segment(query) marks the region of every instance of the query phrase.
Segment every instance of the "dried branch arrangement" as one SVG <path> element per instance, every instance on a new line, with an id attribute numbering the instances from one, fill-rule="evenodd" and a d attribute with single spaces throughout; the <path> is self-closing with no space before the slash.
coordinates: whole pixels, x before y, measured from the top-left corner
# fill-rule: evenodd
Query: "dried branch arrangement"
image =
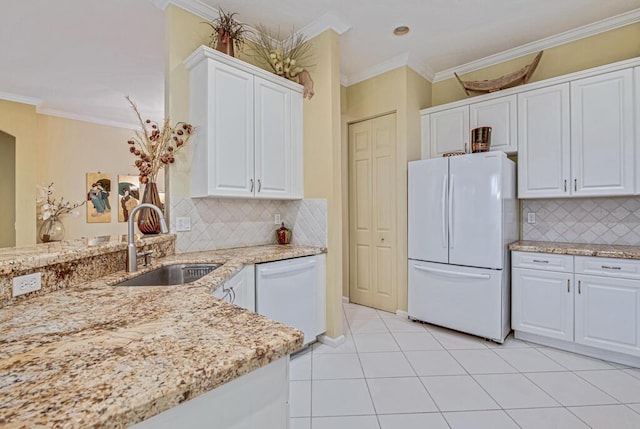
<path id="1" fill-rule="evenodd" d="M 220 50 L 222 45 L 233 44 L 238 51 L 242 50 L 245 42 L 245 34 L 249 32 L 249 28 L 246 24 L 238 22 L 235 17 L 238 13 L 227 13 L 222 8 L 218 8 L 218 12 L 219 16 L 210 22 L 203 22 L 212 28 L 213 32 L 210 34 L 208 42 L 209 47 Z"/>
<path id="2" fill-rule="evenodd" d="M 126 97 L 140 122 L 142 130 L 135 132 L 135 137 L 128 140 L 130 152 L 139 159 L 135 160 L 135 165 L 139 170 L 140 183 L 145 184 L 149 182 L 155 182 L 158 171 L 166 165 L 175 162 L 175 154 L 187 143 L 194 131 L 194 127 L 190 123 L 179 122 L 172 128 L 170 124 L 169 117 L 165 117 L 162 128 L 155 122 L 149 119 L 143 120 L 141 115 L 135 103 L 128 96 Z"/>

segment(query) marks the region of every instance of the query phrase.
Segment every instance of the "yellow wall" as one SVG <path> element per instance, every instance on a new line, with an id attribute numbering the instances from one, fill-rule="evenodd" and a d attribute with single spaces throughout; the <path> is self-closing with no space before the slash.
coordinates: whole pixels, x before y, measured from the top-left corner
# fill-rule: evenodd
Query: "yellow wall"
<path id="1" fill-rule="evenodd" d="M 15 161 L 15 138 L 9 134 L 0 131 L 0 153 L 3 153 L 0 157 L 0 201 L 2 201 L 2 207 L 0 210 L 0 247 L 14 247 L 16 236 L 15 224 L 16 218 L 15 208 L 16 200 L 16 193 L 15 172 L 16 168 Z"/>
<path id="2" fill-rule="evenodd" d="M 113 187 L 117 186 L 118 175 L 137 175 L 137 170 L 133 164 L 135 159 L 128 151 L 127 140 L 134 135 L 132 130 L 51 116 L 37 114 L 37 139 L 39 147 L 37 158 L 39 184 L 55 183 L 55 198 L 63 197 L 69 201 L 86 200 L 86 172 L 110 173 Z M 126 223 L 119 223 L 117 218 L 119 201 L 117 188 L 113 189 L 109 198 L 112 210 L 112 218 L 110 223 L 86 223 L 86 205 L 79 209 L 80 216 L 76 218 L 70 215 L 64 215 L 62 219 L 65 229 L 65 239 L 126 233 Z M 29 194 L 35 196 L 35 189 Z"/>
<path id="3" fill-rule="evenodd" d="M 16 205 L 15 209 L 16 215 L 16 246 L 34 244 L 36 240 L 35 222 L 36 216 L 35 192 L 38 174 L 38 163 L 36 157 L 38 150 L 36 135 L 36 119 L 35 106 L 7 101 L 0 99 L 0 130 L 15 137 L 16 147 Z"/>
<path id="4" fill-rule="evenodd" d="M 327 264 L 327 336 L 338 337 L 343 333 L 342 321 L 343 243 L 343 179 L 344 163 L 341 134 L 341 97 L 340 82 L 339 37 L 333 30 L 329 30 L 312 39 L 313 55 L 316 66 L 311 73 L 314 80 L 315 96 L 310 100 L 305 100 L 303 105 L 304 137 L 304 198 L 327 198 L 328 245 Z"/>
<path id="5" fill-rule="evenodd" d="M 407 66 L 403 66 L 346 88 L 346 112 L 342 117 L 348 122 L 355 122 L 395 111 L 397 120 L 397 150 L 396 154 L 397 164 L 397 233 L 398 241 L 397 264 L 398 310 L 406 310 L 407 306 L 407 189 L 407 161 L 420 159 L 420 123 L 419 110 L 430 106 L 431 90 L 431 83 Z M 348 281 L 343 285 L 343 296 L 349 296 Z"/>
<path id="6" fill-rule="evenodd" d="M 530 82 L 538 81 L 611 63 L 640 56 L 640 23 L 635 23 L 630 25 L 558 46 L 545 50 L 542 58 Z M 482 69 L 460 76 L 464 80 L 477 80 L 492 79 L 515 71 L 531 62 L 535 54 L 525 56 Z M 434 106 L 468 98 L 455 77 L 432 84 L 433 90 L 432 105 Z"/>

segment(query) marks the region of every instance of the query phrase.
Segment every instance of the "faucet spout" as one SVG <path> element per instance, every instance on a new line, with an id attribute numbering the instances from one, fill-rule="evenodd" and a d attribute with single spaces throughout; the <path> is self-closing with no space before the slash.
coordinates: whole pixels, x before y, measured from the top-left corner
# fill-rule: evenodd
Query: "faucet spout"
<path id="1" fill-rule="evenodd" d="M 136 214 L 140 209 L 147 208 L 154 210 L 158 215 L 160 219 L 160 223 L 161 233 L 165 234 L 169 232 L 163 213 L 157 206 L 149 203 L 142 203 L 137 206 L 129 213 L 128 224 L 127 256 L 126 267 L 127 272 L 133 272 L 137 271 L 137 250 L 134 241 L 134 225 L 133 220 Z"/>

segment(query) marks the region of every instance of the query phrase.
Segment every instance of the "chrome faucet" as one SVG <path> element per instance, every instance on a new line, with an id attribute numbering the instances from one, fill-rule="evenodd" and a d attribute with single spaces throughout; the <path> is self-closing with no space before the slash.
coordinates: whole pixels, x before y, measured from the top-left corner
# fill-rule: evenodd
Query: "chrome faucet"
<path id="1" fill-rule="evenodd" d="M 133 221 L 135 213 L 143 208 L 148 208 L 156 211 L 160 219 L 160 223 L 161 233 L 165 234 L 169 232 L 162 211 L 155 205 L 148 203 L 142 203 L 137 206 L 129 213 L 128 224 L 128 241 L 127 248 L 126 271 L 129 272 L 133 272 L 137 271 L 137 251 L 136 246 L 134 243 L 134 225 Z"/>

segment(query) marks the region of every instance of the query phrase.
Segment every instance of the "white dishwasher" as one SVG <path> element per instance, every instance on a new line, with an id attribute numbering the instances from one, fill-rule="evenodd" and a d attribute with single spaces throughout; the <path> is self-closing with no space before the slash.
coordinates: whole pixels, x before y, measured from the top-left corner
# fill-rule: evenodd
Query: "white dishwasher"
<path id="1" fill-rule="evenodd" d="M 325 261 L 325 254 L 317 255 L 260 264 L 256 264 L 256 312 L 277 321 L 293 327 L 303 332 L 305 345 L 315 341 L 317 336 L 326 331 Z"/>

